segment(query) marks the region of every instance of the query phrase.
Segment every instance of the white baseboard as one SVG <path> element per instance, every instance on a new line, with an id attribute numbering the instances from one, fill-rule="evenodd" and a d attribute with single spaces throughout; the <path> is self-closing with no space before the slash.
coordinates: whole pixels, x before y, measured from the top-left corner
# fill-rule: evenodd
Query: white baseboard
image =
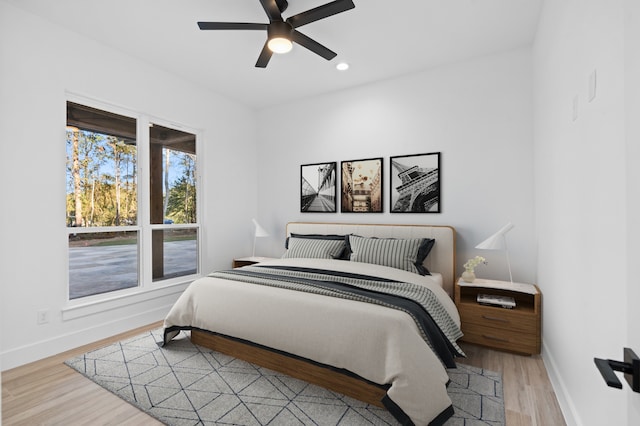
<path id="1" fill-rule="evenodd" d="M 572 399 L 563 381 L 556 363 L 551 353 L 546 350 L 546 345 L 543 340 L 542 350 L 542 358 L 555 393 L 567 426 L 582 426 L 582 423 L 576 409 Z"/>
<path id="2" fill-rule="evenodd" d="M 164 306 L 156 307 L 150 310 L 125 317 L 120 317 L 114 320 L 54 337 L 36 342 L 0 353 L 0 365 L 3 371 L 7 370 L 52 356 L 96 341 L 162 320 L 166 316 L 173 304 L 169 304 Z"/>

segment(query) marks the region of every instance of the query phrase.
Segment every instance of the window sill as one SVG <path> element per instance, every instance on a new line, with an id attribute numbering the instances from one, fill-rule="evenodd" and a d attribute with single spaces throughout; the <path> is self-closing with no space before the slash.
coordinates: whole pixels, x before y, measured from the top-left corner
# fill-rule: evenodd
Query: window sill
<path id="1" fill-rule="evenodd" d="M 196 278 L 192 277 L 185 281 L 174 282 L 150 289 L 136 288 L 135 292 L 117 295 L 111 295 L 95 300 L 70 304 L 62 309 L 62 321 L 72 320 L 136 304 L 181 293 L 186 289 L 186 287 Z"/>

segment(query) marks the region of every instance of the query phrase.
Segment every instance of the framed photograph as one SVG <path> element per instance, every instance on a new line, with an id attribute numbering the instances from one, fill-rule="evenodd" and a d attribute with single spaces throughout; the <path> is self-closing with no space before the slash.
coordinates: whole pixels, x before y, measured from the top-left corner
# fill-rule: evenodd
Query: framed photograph
<path id="1" fill-rule="evenodd" d="M 432 153 L 410 155 L 390 157 L 391 182 L 390 187 L 390 213 L 441 213 L 440 156 L 440 152 Z"/>
<path id="2" fill-rule="evenodd" d="M 336 172 L 337 162 L 323 163 L 301 165 L 301 189 L 300 194 L 301 212 L 334 213 L 337 211 L 336 204 L 337 187 L 336 186 Z"/>
<path id="3" fill-rule="evenodd" d="M 346 213 L 383 213 L 382 195 L 383 179 L 383 158 L 368 159 L 349 161 L 341 161 L 341 212 Z"/>

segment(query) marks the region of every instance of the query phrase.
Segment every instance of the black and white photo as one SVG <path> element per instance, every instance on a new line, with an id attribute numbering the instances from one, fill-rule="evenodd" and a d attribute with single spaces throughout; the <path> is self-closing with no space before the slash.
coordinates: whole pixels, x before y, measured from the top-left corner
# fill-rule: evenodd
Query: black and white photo
<path id="1" fill-rule="evenodd" d="M 301 190 L 300 194 L 301 208 L 301 212 L 311 212 L 334 213 L 337 211 L 336 206 L 336 172 L 337 162 L 329 162 L 327 163 L 308 164 L 301 166 Z"/>
<path id="2" fill-rule="evenodd" d="M 440 152 L 390 157 L 391 182 L 390 189 L 390 212 L 395 213 L 441 213 L 440 159 Z"/>

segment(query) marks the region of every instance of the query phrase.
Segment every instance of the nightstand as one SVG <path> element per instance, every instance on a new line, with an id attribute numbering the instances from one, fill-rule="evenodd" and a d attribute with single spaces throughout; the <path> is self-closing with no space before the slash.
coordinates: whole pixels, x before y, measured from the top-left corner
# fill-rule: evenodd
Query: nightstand
<path id="1" fill-rule="evenodd" d="M 242 258 L 237 258 L 233 259 L 232 264 L 232 268 L 237 268 L 251 265 L 265 261 L 272 260 L 276 258 L 264 257 L 244 257 Z"/>
<path id="2" fill-rule="evenodd" d="M 455 286 L 454 300 L 460 314 L 462 331 L 464 335 L 461 340 L 467 342 L 507 351 L 531 355 L 540 353 L 541 347 L 541 292 L 536 285 L 481 279 L 477 279 L 470 283 L 465 282 L 460 278 Z M 477 294 L 486 294 L 513 297 L 517 305 L 511 309 L 500 307 L 482 305 L 477 302 Z"/>

